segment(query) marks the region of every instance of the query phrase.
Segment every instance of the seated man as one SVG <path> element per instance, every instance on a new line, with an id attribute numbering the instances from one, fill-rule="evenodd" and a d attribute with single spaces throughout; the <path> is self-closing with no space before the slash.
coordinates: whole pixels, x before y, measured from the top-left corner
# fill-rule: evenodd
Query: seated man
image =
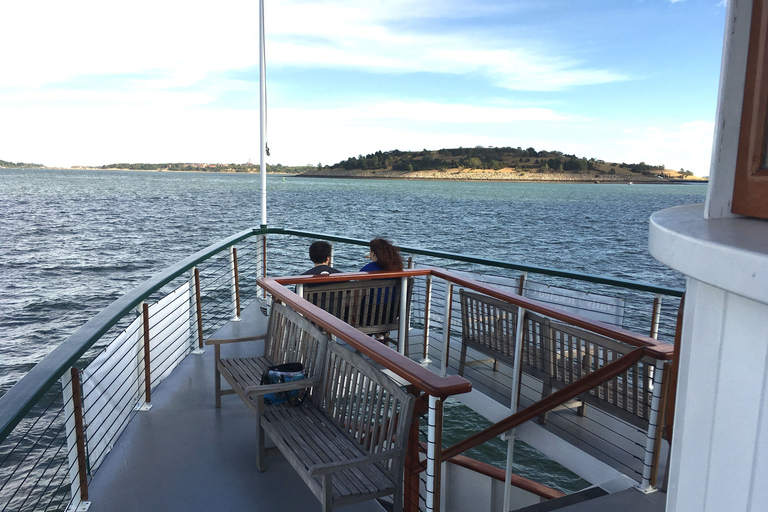
<path id="1" fill-rule="evenodd" d="M 340 271 L 330 266 L 331 253 L 332 249 L 331 245 L 327 242 L 323 241 L 316 241 L 309 246 L 309 255 L 315 266 L 304 272 L 302 275 L 328 275 L 334 273 L 340 273 Z"/>

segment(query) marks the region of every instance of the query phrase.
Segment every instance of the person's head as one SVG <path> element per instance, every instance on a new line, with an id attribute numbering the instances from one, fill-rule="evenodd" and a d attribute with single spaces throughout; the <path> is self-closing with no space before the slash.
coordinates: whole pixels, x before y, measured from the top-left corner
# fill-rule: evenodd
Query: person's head
<path id="1" fill-rule="evenodd" d="M 403 270 L 403 261 L 398 249 L 388 241 L 382 238 L 375 238 L 369 242 L 371 260 L 376 261 L 384 270 L 395 271 Z"/>
<path id="2" fill-rule="evenodd" d="M 316 241 L 310 245 L 309 250 L 309 254 L 310 258 L 316 265 L 321 264 L 325 264 L 329 262 L 332 250 L 331 246 L 328 242 L 322 241 Z"/>

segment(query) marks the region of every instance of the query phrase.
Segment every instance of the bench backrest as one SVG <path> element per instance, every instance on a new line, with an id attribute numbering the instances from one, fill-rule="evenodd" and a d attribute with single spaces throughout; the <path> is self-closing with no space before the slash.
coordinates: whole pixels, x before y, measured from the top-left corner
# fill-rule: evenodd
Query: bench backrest
<path id="1" fill-rule="evenodd" d="M 360 281 L 340 282 L 315 285 L 305 285 L 303 292 L 303 298 L 366 334 L 382 333 L 398 329 L 401 299 L 400 287 L 401 279 L 397 278 Z M 410 312 L 410 304 L 412 289 L 412 280 L 408 280 L 406 310 Z"/>
<path id="2" fill-rule="evenodd" d="M 562 388 L 582 378 L 633 350 L 635 348 L 609 338 L 526 311 L 524 321 L 522 356 L 522 365 L 525 372 L 543 380 L 546 388 Z M 462 351 L 469 347 L 488 356 L 512 365 L 514 361 L 514 348 L 518 307 L 482 294 L 466 290 L 460 290 L 462 317 Z M 651 405 L 654 359 L 644 358 L 626 372 L 581 395 L 582 400 L 628 422 L 643 428 L 647 426 Z M 463 355 L 458 372 L 463 373 L 464 366 Z"/>
<path id="3" fill-rule="evenodd" d="M 310 377 L 318 375 L 322 368 L 322 363 L 325 356 L 328 337 L 308 320 L 290 308 L 277 302 L 272 302 L 264 348 L 264 355 L 276 365 L 291 362 L 301 362 Z"/>
<path id="4" fill-rule="evenodd" d="M 550 335 L 552 348 L 551 377 L 551 386 L 561 388 L 589 374 L 630 352 L 636 348 L 579 328 L 552 321 Z M 593 388 L 581 397 L 584 401 L 640 427 L 647 426 L 651 410 L 653 374 L 655 367 L 655 359 L 647 357 L 640 360 L 626 372 Z"/>
<path id="5" fill-rule="evenodd" d="M 514 357 L 518 310 L 517 306 L 491 297 L 464 289 L 460 289 L 460 295 L 462 326 L 462 342 L 484 354 L 509 364 L 513 363 Z"/>
<path id="6" fill-rule="evenodd" d="M 358 443 L 371 455 L 385 450 L 396 449 L 401 451 L 396 462 L 389 466 L 380 467 L 397 482 L 402 478 L 405 453 L 415 398 L 360 355 L 337 343 L 329 342 L 321 383 L 311 396 L 313 403 L 331 417 L 345 432 L 350 439 Z"/>

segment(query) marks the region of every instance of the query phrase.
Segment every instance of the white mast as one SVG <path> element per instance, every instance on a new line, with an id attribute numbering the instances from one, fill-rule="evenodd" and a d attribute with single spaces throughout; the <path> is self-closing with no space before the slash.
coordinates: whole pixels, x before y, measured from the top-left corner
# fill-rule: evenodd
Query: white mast
<path id="1" fill-rule="evenodd" d="M 260 96 L 260 166 L 261 188 L 261 225 L 265 227 L 267 223 L 266 208 L 266 103 L 266 78 L 265 45 L 264 0 L 259 0 L 259 34 L 260 38 L 259 47 L 259 53 L 260 67 L 259 74 Z"/>

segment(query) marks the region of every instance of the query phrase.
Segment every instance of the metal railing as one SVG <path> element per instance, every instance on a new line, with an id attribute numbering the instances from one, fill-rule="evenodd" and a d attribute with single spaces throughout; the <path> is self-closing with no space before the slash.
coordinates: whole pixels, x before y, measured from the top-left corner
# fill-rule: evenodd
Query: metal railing
<path id="1" fill-rule="evenodd" d="M 263 228 L 243 231 L 178 262 L 108 306 L 52 352 L 0 399 L 0 512 L 22 510 L 63 510 L 87 500 L 87 482 L 96 476 L 101 462 L 132 417 L 151 405 L 151 392 L 183 358 L 195 351 L 217 328 L 234 317 L 250 302 L 265 296 L 270 280 L 256 281 L 267 275 L 294 275 L 305 269 L 307 238 L 333 241 L 336 266 L 354 268 L 360 264 L 367 241 L 293 230 Z M 418 259 L 404 275 L 413 275 L 415 282 L 409 328 L 411 348 L 417 362 L 398 356 L 374 342 L 361 340 L 359 332 L 334 324 L 338 338 L 357 344 L 374 360 L 409 380 L 425 397 L 423 409 L 429 417 L 426 438 L 432 437 L 433 451 L 439 438 L 437 418 L 443 398 L 467 390 L 466 380 L 449 375 L 456 371 L 458 358 L 456 343 L 461 331 L 454 284 L 484 290 L 483 279 L 512 289 L 536 276 L 540 286 L 531 292 L 546 288 L 555 302 L 564 296 L 571 300 L 574 295 L 620 297 L 626 306 L 622 322 L 670 340 L 675 324 L 673 313 L 682 291 L 632 282 L 401 246 L 402 253 Z M 413 451 L 415 465 L 431 464 L 432 491 L 419 499 L 421 508 L 439 510 L 439 448 L 424 461 L 418 455 L 418 438 Z M 507 376 L 476 381 L 469 373 L 467 377 L 498 401 L 508 400 L 512 392 Z M 477 280 L 428 268 L 439 264 L 463 272 L 473 272 Z M 424 369 L 430 358 L 440 362 L 438 375 Z M 290 303 L 295 300 L 289 293 L 271 291 Z M 557 315 L 559 311 L 536 303 L 535 308 Z M 582 322 L 570 313 L 563 313 L 567 321 Z M 530 299 L 520 298 L 521 307 L 532 307 Z M 319 311 L 317 321 L 334 323 Z M 418 495 L 420 484 L 413 482 L 410 491 Z M 524 383 L 519 394 L 524 404 L 526 391 Z M 477 375 L 483 363 L 478 360 L 473 369 Z M 616 330 L 601 331 L 616 339 Z M 292 305 L 306 311 L 303 301 Z"/>

